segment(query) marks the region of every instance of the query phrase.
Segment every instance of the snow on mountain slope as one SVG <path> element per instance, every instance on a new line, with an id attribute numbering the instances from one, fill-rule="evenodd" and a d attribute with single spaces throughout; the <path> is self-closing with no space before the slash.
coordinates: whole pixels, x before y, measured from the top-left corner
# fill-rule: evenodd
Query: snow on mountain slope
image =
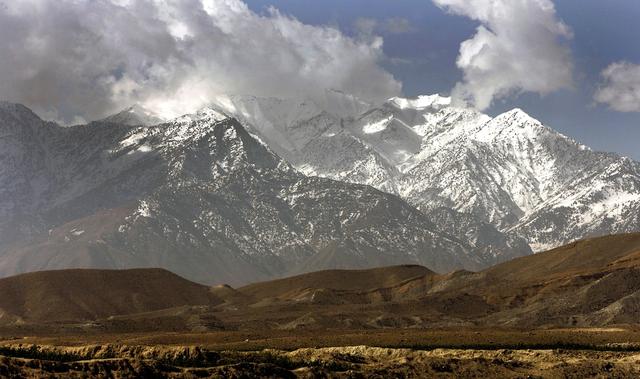
<path id="1" fill-rule="evenodd" d="M 436 94 L 432 95 L 423 95 L 416 98 L 412 99 L 398 97 L 390 98 L 389 103 L 400 109 L 404 109 L 423 110 L 428 108 L 435 109 L 440 109 L 451 105 L 451 97 L 443 97 Z"/>
<path id="2" fill-rule="evenodd" d="M 640 227 L 638 220 L 638 163 L 616 155 L 596 152 L 545 126 L 518 108 L 492 118 L 468 109 L 445 107 L 424 114 L 425 122 L 412 128 L 423 137 L 422 149 L 399 166 L 400 175 L 396 185 L 400 195 L 424 211 L 446 206 L 488 222 L 511 235 L 520 235 L 530 242 L 536 251 L 558 246 L 576 239 L 605 234 L 638 231 Z"/>
<path id="3" fill-rule="evenodd" d="M 517 108 L 493 118 L 473 110 L 451 106 L 450 99 L 435 95 L 411 99 L 394 98 L 376 107 L 339 92 L 328 92 L 324 103 L 245 96 L 222 97 L 197 113 L 162 124 L 146 126 L 134 117 L 113 118 L 67 129 L 43 121 L 24 106 L 0 103 L 0 272 L 7 275 L 27 270 L 81 266 L 101 267 L 162 266 L 196 280 L 208 281 L 212 274 L 233 283 L 331 267 L 354 267 L 415 262 L 439 271 L 461 268 L 475 269 L 530 253 L 529 245 L 538 251 L 594 235 L 640 231 L 640 163 L 612 154 L 596 152 L 551 129 Z M 350 183 L 370 185 L 389 194 Z"/>
<path id="4" fill-rule="evenodd" d="M 375 109 L 366 113 L 353 122 L 349 127 L 352 134 L 366 145 L 370 146 L 391 164 L 397 166 L 420 151 L 421 137 L 403 120 L 387 109 L 381 109 Z"/>
<path id="5" fill-rule="evenodd" d="M 555 246 L 557 240 L 570 241 L 585 237 L 636 231 L 640 229 L 640 164 L 629 159 L 600 153 L 596 156 L 600 161 L 588 167 L 579 175 L 573 177 L 571 182 L 547 199 L 511 229 L 515 233 L 523 236 L 533 242 L 533 247 L 537 252 Z"/>
<path id="6" fill-rule="evenodd" d="M 158 124 L 163 122 L 164 120 L 153 112 L 138 105 L 134 105 L 117 113 L 99 121 L 102 122 L 129 125 L 135 126 L 136 125 L 142 125 L 149 126 Z"/>
<path id="7" fill-rule="evenodd" d="M 455 208 L 453 199 L 462 203 L 462 199 L 438 197 L 439 190 L 424 185 L 435 181 L 431 178 L 436 173 L 426 164 L 421 168 L 429 174 L 416 172 L 414 176 L 404 173 L 442 150 L 441 145 L 447 145 L 464 133 L 463 128 L 477 120 L 487 121 L 488 117 L 471 111 L 447 107 L 451 99 L 434 95 L 411 100 L 395 98 L 360 115 L 352 114 L 341 117 L 323 110 L 312 102 L 250 97 L 231 97 L 229 101 L 217 103 L 216 109 L 240 119 L 254 133 L 300 171 L 307 175 L 326 177 L 352 183 L 367 184 L 386 192 L 402 195 L 408 200 L 425 211 L 439 207 Z M 503 251 L 502 261 L 513 257 L 513 248 L 504 242 L 509 238 L 503 236 L 494 240 L 493 251 L 498 255 Z M 481 230 L 484 218 L 477 218 L 476 229 Z M 456 186 L 471 187 L 476 183 L 470 182 Z M 447 174 L 454 175 L 456 171 L 448 169 Z M 524 253 L 530 253 L 529 249 L 525 248 Z M 430 207 L 423 207 L 427 201 Z"/>
<path id="8" fill-rule="evenodd" d="M 368 187 L 302 175 L 247 132 L 238 122 L 215 110 L 209 109 L 162 124 L 146 127 L 103 122 L 68 128 L 44 122 L 24 107 L 4 104 L 0 109 L 0 129 L 4 146 L 0 180 L 2 220 L 16 221 L 0 223 L 0 274 L 9 275 L 26 271 L 71 267 L 121 268 L 128 267 L 164 267 L 196 281 L 242 283 L 310 270 L 341 267 L 365 267 L 405 263 L 419 263 L 442 272 L 460 268 L 478 269 L 487 265 L 483 257 L 462 241 L 439 230 L 426 216 L 397 197 Z"/>
<path id="9" fill-rule="evenodd" d="M 394 98 L 361 114 L 332 115 L 311 104 L 306 104 L 307 112 L 292 112 L 302 106 L 296 100 L 280 106 L 254 97 L 251 102 L 267 109 L 278 108 L 265 118 L 244 118 L 249 128 L 262 138 L 278 146 L 277 151 L 297 168 L 307 174 L 370 185 L 387 192 L 397 194 L 426 213 L 444 207 L 475 219 L 478 227 L 487 222 L 509 235 L 522 235 L 537 249 L 548 248 L 588 236 L 640 230 L 640 224 L 636 221 L 637 195 L 637 163 L 615 155 L 596 152 L 545 126 L 518 108 L 493 118 L 471 109 L 452 106 L 449 98 L 432 95 L 412 99 Z M 616 179 L 610 174 L 623 162 L 628 171 Z M 298 143 L 293 147 L 277 143 L 282 139 L 295 139 Z M 601 178 L 597 184 L 593 178 Z"/>
<path id="10" fill-rule="evenodd" d="M 529 213 L 541 202 L 566 185 L 573 175 L 566 176 L 567 173 L 579 173 L 587 165 L 595 163 L 592 159 L 596 156 L 585 147 L 545 126 L 519 109 L 516 109 L 500 115 L 478 129 L 472 139 L 490 146 L 495 154 L 510 165 L 503 165 L 501 172 L 501 184 L 511 196 L 520 209 L 525 213 Z"/>
<path id="11" fill-rule="evenodd" d="M 610 154 L 596 152 L 545 126 L 518 108 L 466 129 L 453 143 L 436 143 L 441 147 L 436 154 L 430 156 L 406 173 L 406 186 L 400 185 L 401 189 L 410 188 L 416 177 L 423 177 L 425 182 L 439 189 L 438 196 L 451 201 L 450 205 L 456 210 L 473 214 L 496 225 L 501 230 L 524 237 L 536 251 L 547 249 L 578 239 L 598 235 L 638 231 L 640 227 L 637 210 L 640 203 L 638 185 L 640 164 L 629 159 Z M 410 190 L 400 194 L 420 208 L 431 207 L 438 203 L 425 196 L 424 192 Z"/>
<path id="12" fill-rule="evenodd" d="M 229 96 L 220 98 L 212 104 L 212 108 L 236 118 L 269 147 L 303 173 L 307 175 L 325 177 L 360 184 L 368 184 L 387 192 L 396 193 L 395 183 L 392 179 L 396 174 L 393 166 L 374 149 L 354 136 L 347 127 L 355 117 L 371 106 L 355 100 L 352 96 L 328 90 L 326 105 L 319 105 L 311 101 L 299 100 L 287 100 L 249 96 Z"/>

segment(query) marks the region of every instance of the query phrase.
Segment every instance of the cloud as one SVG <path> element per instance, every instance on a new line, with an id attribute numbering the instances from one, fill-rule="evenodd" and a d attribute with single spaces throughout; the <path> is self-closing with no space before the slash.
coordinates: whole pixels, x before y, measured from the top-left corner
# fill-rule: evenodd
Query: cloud
<path id="1" fill-rule="evenodd" d="M 375 36 L 376 33 L 391 35 L 410 33 L 416 30 L 408 19 L 400 17 L 395 17 L 379 20 L 371 18 L 362 17 L 355 20 L 354 25 L 357 32 L 362 36 Z"/>
<path id="2" fill-rule="evenodd" d="M 599 103 L 607 104 L 611 109 L 622 112 L 640 112 L 640 65 L 623 61 L 611 64 L 601 72 L 602 82 L 594 95 L 594 100 Z"/>
<path id="3" fill-rule="evenodd" d="M 354 25 L 357 32 L 361 35 L 366 36 L 370 36 L 374 34 L 379 26 L 379 22 L 375 19 L 371 18 L 361 17 L 355 20 Z"/>
<path id="4" fill-rule="evenodd" d="M 459 101 L 469 102 L 481 110 L 489 107 L 493 101 L 520 92 L 535 92 L 543 95 L 572 85 L 572 61 L 570 51 L 562 42 L 573 37 L 570 28 L 557 18 L 554 5 L 550 0 L 433 0 L 435 4 L 451 13 L 465 16 L 481 23 L 475 35 L 461 44 L 457 64 L 463 73 L 464 80 L 456 85 L 452 95 Z"/>
<path id="5" fill-rule="evenodd" d="M 402 34 L 409 33 L 415 31 L 415 29 L 411 22 L 405 18 L 399 17 L 394 17 L 387 19 L 383 22 L 382 29 L 385 32 L 389 34 Z"/>
<path id="6" fill-rule="evenodd" d="M 320 98 L 327 88 L 348 92 L 369 101 L 379 101 L 401 93 L 401 84 L 378 64 L 383 58 L 382 38 L 353 39 L 330 27 L 307 25 L 272 8 L 265 16 L 254 13 L 241 0 L 23 0 L 5 2 L 0 11 L 0 99 L 24 103 L 41 113 L 68 122 L 82 118 L 89 120 L 98 118 L 137 102 L 166 117 L 192 111 L 221 94 L 250 94 L 265 96 Z"/>

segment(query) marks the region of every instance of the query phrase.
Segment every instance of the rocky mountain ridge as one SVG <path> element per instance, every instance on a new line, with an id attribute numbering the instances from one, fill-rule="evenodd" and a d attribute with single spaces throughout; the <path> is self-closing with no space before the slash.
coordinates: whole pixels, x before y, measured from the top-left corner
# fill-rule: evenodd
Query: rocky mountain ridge
<path id="1" fill-rule="evenodd" d="M 492 118 L 472 109 L 453 106 L 450 98 L 433 95 L 414 99 L 394 98 L 379 106 L 374 106 L 360 114 L 333 114 L 309 102 L 283 102 L 249 96 L 236 96 L 213 105 L 216 110 L 237 116 L 251 130 L 301 172 L 348 182 L 366 184 L 399 196 L 426 213 L 446 207 L 476 221 L 477 226 L 490 224 L 502 235 L 499 239 L 525 240 L 538 252 L 585 237 L 640 230 L 639 162 L 613 154 L 594 151 L 544 125 L 520 109 L 515 109 Z"/>
<path id="2" fill-rule="evenodd" d="M 0 113 L 4 157 L 0 179 L 2 220 L 0 272 L 3 276 L 30 271 L 74 267 L 89 268 L 163 267 L 193 280 L 204 282 L 212 278 L 235 284 L 244 283 L 323 268 L 346 267 L 365 267 L 402 263 L 420 263 L 439 271 L 447 271 L 458 268 L 478 269 L 489 264 L 465 242 L 440 230 L 425 215 L 397 197 L 369 187 L 302 175 L 250 134 L 236 120 L 209 109 L 155 126 L 135 126 L 105 121 L 67 128 L 42 121 L 25 107 L 3 104 Z"/>
<path id="3" fill-rule="evenodd" d="M 312 102 L 239 96 L 226 97 L 199 111 L 159 124 L 141 107 L 132 107 L 112 117 L 86 125 L 63 127 L 44 121 L 24 106 L 0 103 L 1 158 L 0 173 L 0 237 L 2 253 L 0 273 L 7 275 L 34 270 L 75 267 L 117 268 L 132 267 L 164 267 L 193 280 L 206 280 L 213 266 L 228 281 L 235 284 L 325 268 L 353 268 L 416 262 L 441 273 L 460 268 L 475 270 L 531 253 L 529 246 L 541 250 L 583 237 L 639 230 L 640 220 L 640 164 L 614 154 L 596 152 L 545 126 L 518 108 L 493 118 L 471 109 L 452 106 L 449 99 L 434 95 L 412 99 L 394 98 L 379 106 L 371 106 L 343 93 L 329 93 L 323 106 Z"/>

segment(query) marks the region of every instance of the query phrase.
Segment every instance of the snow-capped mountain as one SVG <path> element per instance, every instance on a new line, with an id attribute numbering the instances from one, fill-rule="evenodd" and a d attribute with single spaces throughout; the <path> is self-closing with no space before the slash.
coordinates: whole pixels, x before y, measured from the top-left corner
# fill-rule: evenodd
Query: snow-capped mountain
<path id="1" fill-rule="evenodd" d="M 475 220 L 474 230 L 481 230 L 483 224 L 491 224 L 503 235 L 494 242 L 524 237 L 535 250 L 541 250 L 589 236 L 640 230 L 639 210 L 639 164 L 627 158 L 594 151 L 540 123 L 518 108 L 493 118 L 472 109 L 452 106 L 449 98 L 432 95 L 414 99 L 394 98 L 379 106 L 374 106 L 360 114 L 334 114 L 307 102 L 283 102 L 252 97 L 234 97 L 232 107 L 222 103 L 217 106 L 223 112 L 236 115 L 254 132 L 303 173 L 369 185 L 400 196 L 427 214 L 435 210 L 449 209 L 460 213 L 459 217 Z"/>
<path id="2" fill-rule="evenodd" d="M 150 126 L 159 124 L 163 122 L 162 118 L 151 111 L 141 106 L 136 104 L 125 109 L 120 112 L 100 120 L 101 122 L 110 123 L 130 125 L 132 126 L 139 125 Z"/>
<path id="3" fill-rule="evenodd" d="M 412 99 L 394 98 L 381 105 L 369 105 L 343 93 L 329 92 L 322 103 L 244 96 L 225 96 L 198 112 L 159 124 L 148 111 L 135 106 L 106 119 L 81 126 L 63 127 L 44 121 L 24 106 L 0 102 L 0 276 L 47 268 L 161 266 L 195 280 L 239 283 L 331 267 L 360 267 L 404 263 L 419 263 L 441 272 L 462 268 L 474 270 L 512 258 L 558 245 L 589 236 L 640 230 L 640 164 L 627 158 L 594 151 L 549 128 L 517 108 L 493 118 L 471 109 L 452 106 L 450 99 L 434 95 Z"/>
<path id="4" fill-rule="evenodd" d="M 477 269 L 488 264 L 485 258 L 462 240 L 441 231 L 424 214 L 394 195 L 381 192 L 371 187 L 306 176 L 298 172 L 245 130 L 236 120 L 211 108 L 155 126 L 133 126 L 110 121 L 66 128 L 43 121 L 24 106 L 2 103 L 0 107 L 0 239 L 0 274 L 4 276 L 26 271 L 74 267 L 120 268 L 129 267 L 163 267 L 196 281 L 242 283 L 305 271 L 337 267 L 365 267 L 404 263 L 419 263 L 443 272 L 460 268 Z"/>
<path id="5" fill-rule="evenodd" d="M 422 112 L 428 112 L 446 107 L 451 100 L 437 96 L 425 96 L 412 100 L 394 98 L 378 109 L 360 102 L 353 106 L 354 99 L 343 94 L 327 92 L 327 97 L 333 97 L 332 104 L 346 103 L 337 107 L 339 113 L 309 101 L 284 100 L 273 98 L 260 98 L 252 96 L 228 96 L 212 104 L 213 108 L 237 118 L 262 140 L 305 175 L 325 177 L 347 182 L 370 185 L 383 191 L 398 195 L 402 194 L 402 170 L 408 159 L 419 152 L 422 144 L 420 134 L 407 125 L 420 122 Z M 532 253 L 524 240 L 512 233 L 504 233 L 496 230 L 486 236 L 469 236 L 469 232 L 455 233 L 456 237 L 468 243 L 475 252 L 484 252 L 487 262 L 495 263 Z M 487 223 L 482 218 L 478 218 L 471 230 L 481 231 L 485 229 Z M 457 217 L 465 218 L 467 223 L 473 218 L 461 213 Z M 366 105 L 370 109 L 357 115 Z M 483 241 L 478 246 L 469 241 Z M 351 113 L 343 111 L 350 108 Z"/>

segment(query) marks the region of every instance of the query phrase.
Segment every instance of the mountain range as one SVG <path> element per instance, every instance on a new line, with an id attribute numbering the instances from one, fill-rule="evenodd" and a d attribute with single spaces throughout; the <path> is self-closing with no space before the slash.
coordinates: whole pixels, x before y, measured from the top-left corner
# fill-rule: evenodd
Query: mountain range
<path id="1" fill-rule="evenodd" d="M 517 109 L 493 118 L 471 109 L 452 106 L 450 99 L 435 95 L 409 99 L 395 98 L 375 107 L 343 93 L 328 92 L 325 103 L 246 96 L 223 96 L 196 113 L 164 121 L 137 105 L 100 121 L 69 127 L 42 120 L 29 109 L 18 104 L 0 103 L 0 276 L 47 269 L 161 267 L 200 283 L 224 282 L 236 285 L 322 269 L 359 268 L 400 264 L 418 264 L 440 273 L 461 269 L 473 271 L 585 237 L 640 230 L 640 164 L 630 159 L 594 151 L 549 128 Z"/>
<path id="2" fill-rule="evenodd" d="M 342 267 L 368 267 L 398 263 L 420 263 L 444 272 L 460 267 L 478 269 L 484 266 L 483 258 L 466 243 L 438 229 L 425 215 L 396 196 L 381 192 L 371 187 L 306 176 L 298 172 L 245 130 L 239 122 L 209 109 L 156 126 L 132 126 L 122 123 L 100 122 L 74 127 L 63 127 L 43 121 L 25 107 L 6 103 L 0 106 L 1 151 L 0 192 L 0 236 L 1 246 L 0 273 L 5 276 L 17 273 L 57 268 L 89 268 L 163 267 L 195 281 L 217 280 L 237 284 L 323 268 Z"/>
<path id="3" fill-rule="evenodd" d="M 236 96 L 217 102 L 216 108 L 239 119 L 279 154 L 303 173 L 371 186 L 399 196 L 431 217 L 436 224 L 465 225 L 467 237 L 450 225 L 446 229 L 464 239 L 486 240 L 486 246 L 496 246 L 496 261 L 503 260 L 504 242 L 523 252 L 522 242 L 526 241 L 535 251 L 543 251 L 581 238 L 640 230 L 640 164 L 628 158 L 609 153 L 597 152 L 546 126 L 520 109 L 515 109 L 492 118 L 473 109 L 453 106 L 450 98 L 433 95 L 413 99 L 393 98 L 379 106 L 366 106 L 352 97 L 338 93 L 333 95 L 349 105 L 338 107 L 339 111 L 331 113 L 311 102 L 286 102 L 276 99 Z M 486 231 L 491 226 L 497 230 L 475 234 L 474 230 Z M 352 114 L 343 110 L 353 108 Z"/>

